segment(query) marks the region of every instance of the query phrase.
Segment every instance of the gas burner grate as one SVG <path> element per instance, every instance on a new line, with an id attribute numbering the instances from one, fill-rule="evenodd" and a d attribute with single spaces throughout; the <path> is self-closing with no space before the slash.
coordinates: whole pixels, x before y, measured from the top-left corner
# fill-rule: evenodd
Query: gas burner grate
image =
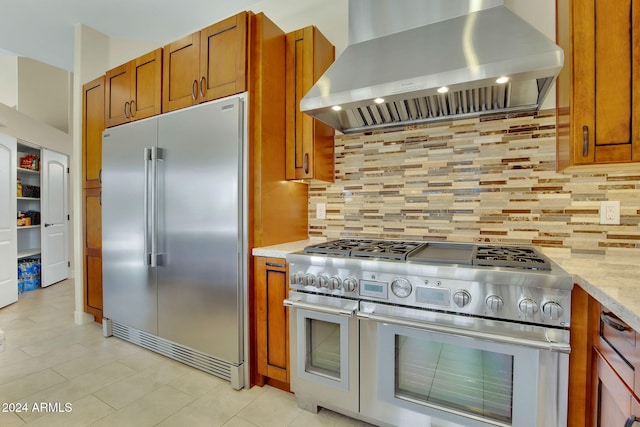
<path id="1" fill-rule="evenodd" d="M 307 246 L 303 251 L 308 254 L 320 254 L 336 256 L 340 256 L 364 258 L 378 258 L 396 260 L 405 260 L 409 252 L 419 247 L 421 243 L 404 242 L 400 241 L 368 240 L 343 239 Z"/>
<path id="2" fill-rule="evenodd" d="M 481 266 L 517 268 L 532 270 L 551 270 L 550 262 L 547 259 L 532 248 L 520 247 L 504 247 L 478 246 L 473 261 L 473 265 Z"/>

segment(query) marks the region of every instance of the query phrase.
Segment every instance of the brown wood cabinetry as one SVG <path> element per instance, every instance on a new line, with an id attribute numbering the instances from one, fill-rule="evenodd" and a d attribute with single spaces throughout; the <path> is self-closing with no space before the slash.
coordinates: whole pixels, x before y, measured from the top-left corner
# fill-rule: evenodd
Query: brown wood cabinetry
<path id="1" fill-rule="evenodd" d="M 288 312 L 282 301 L 287 297 L 288 285 L 288 271 L 285 259 L 278 258 L 256 257 L 254 261 L 255 275 L 255 300 L 258 373 L 261 377 L 262 383 L 267 383 L 286 390 L 289 388 L 289 329 Z"/>
<path id="2" fill-rule="evenodd" d="M 84 246 L 83 254 L 84 260 L 84 268 L 85 312 L 92 314 L 99 323 L 102 319 L 103 302 L 102 295 L 102 239 L 101 216 L 101 188 L 92 188 L 83 190 L 83 215 L 84 219 L 83 228 L 84 232 L 83 236 Z"/>
<path id="3" fill-rule="evenodd" d="M 286 89 L 286 179 L 299 179 L 308 180 L 313 179 L 334 182 L 334 130 L 323 123 L 301 112 L 299 106 L 301 99 L 334 61 L 335 55 L 335 48 L 322 34 L 317 28 L 310 26 L 287 34 L 286 57 L 287 70 Z"/>
<path id="4" fill-rule="evenodd" d="M 558 83 L 559 97 L 558 146 L 559 168 L 563 169 L 569 166 L 602 164 L 640 161 L 640 35 L 631 29 L 640 26 L 640 0 L 622 0 L 613 2 L 605 0 L 558 0 L 558 42 L 565 50 L 565 66 Z"/>
<path id="5" fill-rule="evenodd" d="M 247 57 L 247 39 L 249 12 L 242 12 L 165 46 L 165 59 L 163 69 L 163 88 L 162 111 L 166 112 L 175 110 L 199 103 L 246 91 Z"/>
<path id="6" fill-rule="evenodd" d="M 104 119 L 106 127 L 110 127 L 160 114 L 161 110 L 162 70 L 162 49 L 160 48 L 128 62 L 106 72 L 105 109 L 105 115 Z"/>
<path id="7" fill-rule="evenodd" d="M 636 332 L 583 290 L 576 286 L 572 295 L 571 350 L 569 385 L 569 426 L 624 426 L 640 415 L 640 342 Z"/>
<path id="8" fill-rule="evenodd" d="M 83 188 L 91 188 L 100 187 L 102 148 L 102 133 L 105 128 L 104 120 L 105 76 L 102 76 L 82 86 L 83 87 L 82 160 Z"/>
<path id="9" fill-rule="evenodd" d="M 101 208 L 100 203 L 101 183 L 102 133 L 105 128 L 105 75 L 83 85 L 83 114 L 82 149 L 83 191 L 83 246 L 84 268 L 83 272 L 84 302 L 84 311 L 93 315 L 97 321 L 102 321 L 102 277 L 101 270 L 102 266 L 101 251 Z"/>

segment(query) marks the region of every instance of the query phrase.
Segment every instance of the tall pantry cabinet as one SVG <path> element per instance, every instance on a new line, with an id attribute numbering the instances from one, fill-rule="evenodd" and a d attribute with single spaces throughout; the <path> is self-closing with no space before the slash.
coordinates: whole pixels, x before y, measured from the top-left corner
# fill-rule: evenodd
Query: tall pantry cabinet
<path id="1" fill-rule="evenodd" d="M 102 275 L 101 190 L 102 145 L 102 133 L 105 128 L 105 75 L 83 85 L 83 119 L 82 136 L 83 216 L 83 253 L 84 265 L 83 274 L 84 296 L 84 310 L 94 316 L 97 322 L 102 320 Z"/>

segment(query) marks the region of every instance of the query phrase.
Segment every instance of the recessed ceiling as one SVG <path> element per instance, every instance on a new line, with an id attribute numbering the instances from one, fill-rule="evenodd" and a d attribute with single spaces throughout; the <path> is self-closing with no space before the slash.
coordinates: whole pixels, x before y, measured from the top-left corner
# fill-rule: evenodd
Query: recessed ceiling
<path id="1" fill-rule="evenodd" d="M 75 24 L 84 24 L 112 38 L 127 39 L 156 43 L 160 46 L 243 10 L 248 10 L 260 0 L 111 0 L 106 1 L 92 0 L 0 0 L 0 55 L 14 55 L 28 57 L 73 72 L 74 28 Z"/>

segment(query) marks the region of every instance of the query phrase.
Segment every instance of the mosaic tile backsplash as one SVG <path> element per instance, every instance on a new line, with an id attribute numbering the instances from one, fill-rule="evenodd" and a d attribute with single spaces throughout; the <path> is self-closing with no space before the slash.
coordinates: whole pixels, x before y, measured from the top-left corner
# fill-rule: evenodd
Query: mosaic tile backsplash
<path id="1" fill-rule="evenodd" d="M 555 111 L 550 110 L 519 115 L 478 118 L 411 127 L 400 131 L 336 137 L 335 145 L 335 183 L 313 182 L 309 188 L 309 236 L 331 238 L 347 237 L 523 244 L 556 247 L 569 247 L 573 253 L 610 254 L 640 248 L 640 167 L 634 172 L 589 172 L 557 173 L 555 169 L 556 149 Z M 599 225 L 599 207 L 602 200 L 620 201 L 621 225 Z M 316 220 L 316 203 L 326 203 L 326 220 Z"/>

